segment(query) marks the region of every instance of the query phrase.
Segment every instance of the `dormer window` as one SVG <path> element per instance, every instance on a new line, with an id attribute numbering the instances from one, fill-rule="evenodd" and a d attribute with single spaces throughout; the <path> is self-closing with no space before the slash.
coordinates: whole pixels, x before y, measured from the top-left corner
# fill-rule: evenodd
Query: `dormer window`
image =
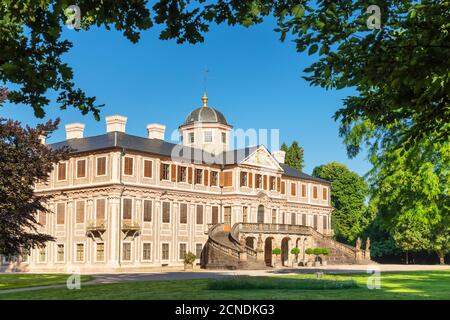
<path id="1" fill-rule="evenodd" d="M 211 143 L 213 140 L 212 136 L 212 132 L 211 131 L 207 131 L 205 132 L 204 133 L 204 142 L 207 143 Z"/>

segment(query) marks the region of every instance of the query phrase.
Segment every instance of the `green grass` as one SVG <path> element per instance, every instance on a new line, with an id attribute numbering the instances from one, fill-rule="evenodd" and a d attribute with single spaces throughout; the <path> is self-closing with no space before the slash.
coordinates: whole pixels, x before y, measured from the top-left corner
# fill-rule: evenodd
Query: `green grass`
<path id="1" fill-rule="evenodd" d="M 355 280 L 330 279 L 332 278 L 324 279 L 302 278 L 304 279 L 293 278 L 257 277 L 242 276 L 229 279 L 227 278 L 213 279 L 208 282 L 208 290 L 264 290 L 268 289 L 275 290 L 273 289 L 281 290 L 279 289 L 296 290 L 313 290 L 342 289 L 357 288 L 358 286 Z"/>
<path id="2" fill-rule="evenodd" d="M 213 280 L 204 279 L 198 280 L 157 281 L 128 282 L 112 284 L 90 285 L 82 286 L 81 290 L 69 290 L 64 288 L 40 290 L 36 291 L 0 294 L 0 299 L 181 299 L 263 299 L 267 300 L 274 299 L 450 299 L 450 271 L 423 271 L 419 272 L 402 272 L 382 273 L 381 284 L 381 290 L 369 290 L 366 285 L 368 274 L 346 275 L 326 275 L 323 279 L 344 280 L 342 281 L 354 280 L 359 286 L 355 288 L 314 290 L 294 289 L 248 289 L 226 290 L 212 290 L 207 288 Z M 299 275 L 282 277 L 286 279 L 314 279 L 315 275 Z"/>
<path id="3" fill-rule="evenodd" d="M 7 274 L 0 274 L 0 290 L 4 290 L 20 288 L 42 286 L 60 284 L 65 284 L 69 276 L 64 274 L 19 274 L 9 273 Z M 81 281 L 88 281 L 94 278 L 90 276 L 81 275 Z"/>

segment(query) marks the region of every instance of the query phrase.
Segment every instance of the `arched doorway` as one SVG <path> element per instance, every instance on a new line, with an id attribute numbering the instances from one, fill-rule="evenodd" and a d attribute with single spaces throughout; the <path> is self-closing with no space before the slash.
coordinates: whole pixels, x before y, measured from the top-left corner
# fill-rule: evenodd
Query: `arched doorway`
<path id="1" fill-rule="evenodd" d="M 282 265 L 285 266 L 287 266 L 289 257 L 289 243 L 291 239 L 287 237 L 286 237 L 282 239 L 281 248 L 282 253 L 281 254 Z"/>
<path id="2" fill-rule="evenodd" d="M 246 246 L 251 247 L 249 248 L 255 249 L 255 238 L 253 237 L 248 237 L 244 240 L 246 241 Z"/>
<path id="3" fill-rule="evenodd" d="M 257 218 L 257 223 L 264 223 L 264 207 L 263 205 L 259 205 L 258 207 Z"/>
<path id="4" fill-rule="evenodd" d="M 266 266 L 272 266 L 272 253 L 273 239 L 272 237 L 268 237 L 265 241 L 264 253 L 265 255 L 265 262 Z"/>

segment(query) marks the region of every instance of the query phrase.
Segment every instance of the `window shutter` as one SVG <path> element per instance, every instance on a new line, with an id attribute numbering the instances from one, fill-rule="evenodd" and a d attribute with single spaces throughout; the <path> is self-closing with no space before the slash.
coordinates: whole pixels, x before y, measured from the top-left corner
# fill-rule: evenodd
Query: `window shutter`
<path id="1" fill-rule="evenodd" d="M 64 224 L 65 222 L 65 204 L 63 203 L 58 203 L 57 206 L 57 224 Z"/>
<path id="2" fill-rule="evenodd" d="M 188 169 L 188 183 L 191 184 L 192 184 L 193 176 L 192 178 L 193 174 L 193 169 L 194 168 L 190 167 Z"/>
<path id="3" fill-rule="evenodd" d="M 78 160 L 77 163 L 77 178 L 81 178 L 86 176 L 86 161 L 84 160 Z"/>
<path id="4" fill-rule="evenodd" d="M 277 191 L 280 192 L 281 188 L 281 178 L 279 177 L 277 177 Z"/>
<path id="5" fill-rule="evenodd" d="M 264 175 L 263 178 L 263 186 L 264 190 L 267 190 L 267 175 Z"/>
<path id="6" fill-rule="evenodd" d="M 161 161 L 160 166 L 160 180 L 163 180 L 163 164 Z"/>
<path id="7" fill-rule="evenodd" d="M 224 178 L 224 172 L 220 172 L 219 175 L 219 181 L 220 187 L 223 187 L 224 185 L 224 181 L 225 183 Z"/>
<path id="8" fill-rule="evenodd" d="M 205 169 L 204 172 L 204 185 L 207 186 L 208 186 L 209 176 L 209 171 Z"/>
<path id="9" fill-rule="evenodd" d="M 224 173 L 225 184 L 223 185 L 228 186 L 232 186 L 232 172 L 229 171 Z"/>
<path id="10" fill-rule="evenodd" d="M 249 188 L 252 188 L 253 186 L 253 175 L 254 174 L 250 173 L 249 172 L 248 177 Z"/>
<path id="11" fill-rule="evenodd" d="M 285 189 L 286 185 L 285 181 L 282 181 L 281 184 L 281 193 L 284 194 L 285 194 Z"/>
<path id="12" fill-rule="evenodd" d="M 96 219 L 99 220 L 104 220 L 105 218 L 105 199 L 97 199 L 96 202 Z"/>
<path id="13" fill-rule="evenodd" d="M 58 180 L 65 180 L 66 178 L 66 163 L 60 163 L 58 166 Z"/>
<path id="14" fill-rule="evenodd" d="M 148 160 L 145 160 L 144 163 L 144 177 L 149 178 L 152 176 L 152 161 Z"/>
<path id="15" fill-rule="evenodd" d="M 171 181 L 174 182 L 177 180 L 176 177 L 176 167 L 178 167 L 174 164 L 172 164 L 171 167 Z"/>

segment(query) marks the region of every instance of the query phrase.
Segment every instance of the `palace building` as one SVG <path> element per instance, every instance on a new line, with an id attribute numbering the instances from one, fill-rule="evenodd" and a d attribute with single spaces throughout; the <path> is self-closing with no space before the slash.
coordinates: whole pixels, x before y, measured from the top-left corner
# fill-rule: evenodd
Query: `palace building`
<path id="1" fill-rule="evenodd" d="M 185 253 L 192 252 L 197 256 L 197 263 L 205 268 L 267 268 L 279 263 L 287 266 L 307 260 L 306 248 L 330 247 L 329 263 L 358 263 L 358 255 L 354 248 L 332 240 L 330 194 L 330 182 L 302 173 L 284 163 L 284 152 L 275 150 L 271 153 L 263 144 L 230 151 L 231 126 L 221 112 L 209 106 L 205 94 L 202 106 L 192 111 L 178 128 L 183 143 L 175 144 L 164 141 L 165 126 L 160 124 L 148 124 L 146 138 L 125 133 L 127 117 L 116 115 L 106 117 L 106 133 L 85 138 L 83 123 L 66 124 L 66 140 L 48 146 L 55 148 L 66 146 L 71 148 L 70 160 L 56 164 L 47 182 L 36 185 L 36 193 L 53 196 L 48 205 L 51 213 L 38 215 L 41 232 L 52 235 L 56 240 L 23 255 L 20 260 L 2 259 L 2 268 L 44 272 L 66 272 L 71 268 L 77 268 L 83 272 L 104 272 L 149 270 L 156 267 L 183 266 Z M 298 258 L 290 253 L 294 246 L 301 250 Z M 281 248 L 281 256 L 272 255 L 272 248 Z"/>

